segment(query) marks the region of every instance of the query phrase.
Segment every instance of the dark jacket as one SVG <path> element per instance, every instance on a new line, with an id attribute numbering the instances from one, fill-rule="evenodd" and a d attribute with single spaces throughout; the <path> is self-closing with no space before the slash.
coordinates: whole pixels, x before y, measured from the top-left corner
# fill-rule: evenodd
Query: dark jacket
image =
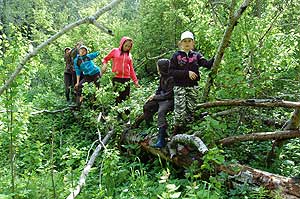
<path id="1" fill-rule="evenodd" d="M 156 92 L 154 98 L 153 96 L 153 100 L 161 101 L 166 100 L 173 100 L 174 92 L 173 93 L 174 84 L 174 80 L 172 76 L 163 75 L 160 77 L 160 81 L 159 86 Z"/>
<path id="2" fill-rule="evenodd" d="M 64 54 L 65 66 L 65 71 L 63 72 L 68 73 L 72 73 L 74 71 L 72 57 L 71 59 L 70 53 L 66 53 Z"/>
<path id="3" fill-rule="evenodd" d="M 173 55 L 171 59 L 170 66 L 170 72 L 171 74 L 174 78 L 175 86 L 188 87 L 197 86 L 200 79 L 199 67 L 204 67 L 209 69 L 213 66 L 214 58 L 210 59 L 211 60 L 206 60 L 199 52 L 191 51 L 187 54 L 186 52 L 182 51 L 178 51 L 173 54 Z M 198 77 L 194 80 L 189 79 L 189 71 L 192 71 L 196 73 Z"/>

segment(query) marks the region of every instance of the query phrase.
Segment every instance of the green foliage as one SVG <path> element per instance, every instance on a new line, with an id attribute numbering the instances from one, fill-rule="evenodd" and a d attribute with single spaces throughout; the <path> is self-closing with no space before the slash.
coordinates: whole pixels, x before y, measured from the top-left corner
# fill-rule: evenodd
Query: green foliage
<path id="1" fill-rule="evenodd" d="M 208 58 L 214 56 L 228 22 L 230 1 L 172 0 L 162 0 L 133 1 L 125 0 L 115 9 L 101 16 L 98 21 L 115 32 L 115 37 L 108 36 L 92 25 L 84 25 L 76 28 L 64 35 L 29 61 L 11 86 L 0 98 L 0 198 L 65 198 L 76 185 L 86 160 L 95 147 L 89 148 L 98 138 L 100 133 L 103 138 L 112 127 L 117 131 L 116 136 L 98 158 L 87 179 L 87 184 L 77 198 L 266 198 L 270 194 L 263 188 L 252 190 L 248 184 L 230 189 L 227 188 L 228 178 L 224 173 L 216 173 L 215 168 L 229 160 L 288 176 L 299 176 L 300 153 L 298 138 L 286 143 L 280 153 L 280 157 L 271 168 L 265 167 L 266 157 L 271 147 L 271 142 L 258 143 L 254 142 L 240 143 L 224 149 L 215 148 L 216 141 L 224 137 L 262 131 L 272 131 L 277 129 L 264 125 L 263 118 L 273 118 L 284 122 L 290 117 L 289 110 L 283 109 L 256 110 L 252 109 L 240 109 L 229 116 L 219 117 L 208 116 L 204 120 L 191 124 L 189 132 L 198 134 L 209 147 L 208 153 L 204 156 L 201 168 L 195 163 L 182 174 L 171 166 L 150 158 L 135 145 L 118 146 L 118 141 L 124 129 L 123 120 L 131 122 L 142 112 L 143 104 L 150 94 L 154 93 L 157 86 L 156 65 L 156 56 L 167 58 L 177 49 L 177 44 L 181 32 L 188 30 L 193 31 L 195 35 L 196 48 Z M 229 48 L 226 50 L 209 99 L 270 98 L 297 101 L 299 97 L 298 90 L 299 86 L 300 30 L 298 21 L 300 2 L 271 0 L 267 2 L 255 1 L 245 12 L 234 30 Z M 2 13 L 0 27 L 0 79 L 1 85 L 8 79 L 26 52 L 41 43 L 67 24 L 93 13 L 108 1 L 97 2 L 93 0 L 63 1 L 44 1 L 4 0 L 0 7 Z M 101 59 L 114 47 L 118 47 L 120 38 L 125 35 L 132 37 L 134 41 L 132 52 L 135 66 L 142 88 L 138 89 L 131 86 L 131 98 L 116 107 L 114 100 L 117 94 L 113 90 L 111 69 L 101 78 L 101 85 L 98 90 L 91 84 L 84 86 L 84 102 L 80 110 L 71 110 L 55 114 L 30 114 L 39 110 L 55 110 L 65 108 L 66 104 L 64 96 L 63 73 L 64 68 L 63 49 L 68 46 L 73 47 L 77 41 L 81 40 L 93 51 L 99 50 L 101 54 L 94 62 L 101 67 Z M 202 89 L 205 84 L 208 71 L 201 69 L 202 77 L 199 83 Z M 212 113 L 225 110 L 223 107 L 208 110 Z M 131 111 L 129 115 L 123 114 L 127 108 Z M 147 131 L 157 131 L 154 127 Z M 123 121 L 118 118 L 121 113 Z"/>

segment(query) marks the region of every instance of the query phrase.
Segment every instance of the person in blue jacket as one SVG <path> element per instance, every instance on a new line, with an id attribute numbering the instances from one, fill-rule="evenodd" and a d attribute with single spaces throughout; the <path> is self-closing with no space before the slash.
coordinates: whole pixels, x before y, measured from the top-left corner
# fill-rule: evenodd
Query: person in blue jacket
<path id="1" fill-rule="evenodd" d="M 79 49 L 79 55 L 74 59 L 74 63 L 76 75 L 76 81 L 75 88 L 77 88 L 78 94 L 76 94 L 80 97 L 79 102 L 81 102 L 83 98 L 82 96 L 82 92 L 83 84 L 86 82 L 91 83 L 89 82 L 94 82 L 94 83 L 98 89 L 100 84 L 99 80 L 101 76 L 101 71 L 99 67 L 95 65 L 95 64 L 92 60 L 101 54 L 98 51 L 91 53 L 88 54 L 88 49 L 86 46 L 82 45 Z M 80 82 L 80 73 L 83 72 L 84 77 Z"/>

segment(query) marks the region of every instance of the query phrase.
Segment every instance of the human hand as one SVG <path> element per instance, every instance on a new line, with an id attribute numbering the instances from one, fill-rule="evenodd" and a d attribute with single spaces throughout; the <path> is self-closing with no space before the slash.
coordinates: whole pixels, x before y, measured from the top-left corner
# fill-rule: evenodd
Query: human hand
<path id="1" fill-rule="evenodd" d="M 154 94 L 150 96 L 149 96 L 147 100 L 146 99 L 147 102 L 153 100 L 153 99 L 155 95 Z"/>
<path id="2" fill-rule="evenodd" d="M 79 83 L 76 83 L 74 87 L 76 88 L 74 89 L 77 89 L 79 85 Z"/>
<path id="3" fill-rule="evenodd" d="M 195 72 L 191 71 L 189 71 L 189 77 L 191 80 L 195 80 L 198 76 Z"/>
<path id="4" fill-rule="evenodd" d="M 141 86 L 137 83 L 135 84 L 134 84 L 136 88 L 140 88 Z"/>

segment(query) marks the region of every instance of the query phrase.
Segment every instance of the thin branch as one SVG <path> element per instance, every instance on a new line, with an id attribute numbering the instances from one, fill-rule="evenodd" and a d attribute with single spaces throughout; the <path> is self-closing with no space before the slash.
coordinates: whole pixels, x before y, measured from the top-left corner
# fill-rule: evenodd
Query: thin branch
<path id="1" fill-rule="evenodd" d="M 66 33 L 74 28 L 83 24 L 93 24 L 95 25 L 102 30 L 106 30 L 99 27 L 101 27 L 102 26 L 95 22 L 95 20 L 96 20 L 103 14 L 109 10 L 110 10 L 115 6 L 123 0 L 113 0 L 108 4 L 100 9 L 93 15 L 79 20 L 66 26 L 61 30 L 39 45 L 30 52 L 28 52 L 22 60 L 18 64 L 16 69 L 13 73 L 5 83 L 0 89 L 0 95 L 4 94 L 3 93 L 10 85 L 21 71 L 24 68 L 25 64 L 41 50 L 60 37 Z M 112 35 L 111 32 L 107 31 L 106 33 Z"/>
<path id="2" fill-rule="evenodd" d="M 70 194 L 67 198 L 68 199 L 74 199 L 80 192 L 82 187 L 84 186 L 87 176 L 95 161 L 95 160 L 99 153 L 102 148 L 103 145 L 101 144 L 99 144 L 96 148 L 88 162 L 84 168 L 79 179 L 78 185 L 76 187 Z M 104 138 L 102 142 L 104 144 L 106 144 L 110 138 L 114 134 L 114 130 L 110 130 Z"/>
<path id="3" fill-rule="evenodd" d="M 296 138 L 300 137 L 300 132 L 297 130 L 290 131 L 286 130 L 287 131 L 266 132 L 254 133 L 250 134 L 234 136 L 225 138 L 218 142 L 224 146 L 230 145 L 238 142 L 253 141 L 259 141 L 276 140 L 287 139 Z"/>

